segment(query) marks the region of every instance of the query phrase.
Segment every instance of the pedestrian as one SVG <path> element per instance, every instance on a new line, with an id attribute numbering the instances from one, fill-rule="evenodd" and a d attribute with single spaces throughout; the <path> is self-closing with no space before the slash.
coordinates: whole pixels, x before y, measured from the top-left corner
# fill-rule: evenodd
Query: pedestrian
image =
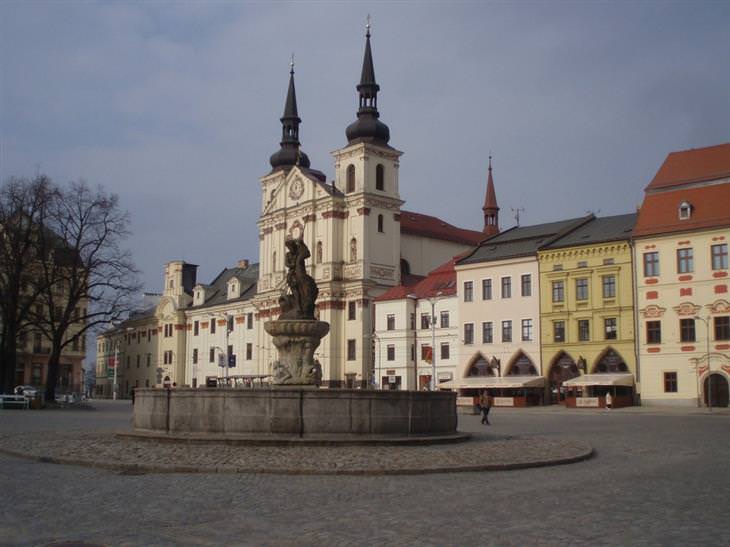
<path id="1" fill-rule="evenodd" d="M 490 425 L 488 418 L 488 415 L 492 405 L 492 398 L 485 389 L 481 395 L 479 400 L 479 404 L 482 414 L 482 418 L 481 423 L 483 424 Z"/>
<path id="2" fill-rule="evenodd" d="M 612 407 L 612 397 L 610 392 L 607 392 L 605 398 L 606 409 L 607 408 L 609 411 Z"/>

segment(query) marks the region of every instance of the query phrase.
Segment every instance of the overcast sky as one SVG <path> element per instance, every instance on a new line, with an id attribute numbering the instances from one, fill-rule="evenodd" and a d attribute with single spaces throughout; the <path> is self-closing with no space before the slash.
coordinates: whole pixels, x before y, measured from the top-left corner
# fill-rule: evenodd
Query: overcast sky
<path id="1" fill-rule="evenodd" d="M 295 52 L 301 142 L 314 167 L 333 177 L 331 151 L 346 145 L 344 130 L 355 118 L 366 14 L 373 17 L 372 43 L 382 119 L 391 129 L 391 145 L 401 150 L 400 187 L 406 209 L 432 214 L 463 227 L 481 230 L 488 155 L 492 150 L 502 229 L 514 224 L 510 208 L 523 208 L 522 225 L 582 215 L 589 210 L 605 215 L 632 212 L 641 201 L 643 189 L 670 151 L 730 141 L 730 3 L 726 2 L 401 3 L 75 2 L 17 2 L 0 1 L 0 177 L 35 175 L 37 167 L 60 183 L 81 177 L 120 195 L 123 207 L 131 212 L 133 233 L 129 243 L 148 290 L 161 291 L 164 262 L 181 258 L 201 265 L 198 278 L 205 283 L 241 258 L 258 259 L 259 177 L 269 173 L 268 157 L 277 149 L 291 53 Z"/>

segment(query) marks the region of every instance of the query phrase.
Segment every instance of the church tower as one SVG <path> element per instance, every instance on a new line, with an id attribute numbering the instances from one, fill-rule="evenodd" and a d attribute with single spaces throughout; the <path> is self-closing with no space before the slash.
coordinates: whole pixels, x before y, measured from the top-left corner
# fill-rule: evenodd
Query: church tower
<path id="1" fill-rule="evenodd" d="M 484 220 L 484 224 L 483 233 L 489 237 L 496 235 L 500 232 L 499 228 L 498 217 L 499 209 L 497 202 L 494 186 L 492 171 L 491 154 L 489 158 L 488 177 L 486 194 L 483 208 Z"/>
<path id="2" fill-rule="evenodd" d="M 334 152 L 336 186 L 344 195 L 346 217 L 341 238 L 343 263 L 342 288 L 343 308 L 340 321 L 332 317 L 335 332 L 342 329 L 340 336 L 330 336 L 330 354 L 342 356 L 343 370 L 335 372 L 349 383 L 370 381 L 373 363 L 372 337 L 373 325 L 373 298 L 400 282 L 400 208 L 403 203 L 399 196 L 398 179 L 399 158 L 403 154 L 389 145 L 390 133 L 388 126 L 380 120 L 378 108 L 378 93 L 380 88 L 376 81 L 372 54 L 370 25 L 368 21 L 360 81 L 356 87 L 359 98 L 357 119 L 346 128 L 347 146 Z"/>

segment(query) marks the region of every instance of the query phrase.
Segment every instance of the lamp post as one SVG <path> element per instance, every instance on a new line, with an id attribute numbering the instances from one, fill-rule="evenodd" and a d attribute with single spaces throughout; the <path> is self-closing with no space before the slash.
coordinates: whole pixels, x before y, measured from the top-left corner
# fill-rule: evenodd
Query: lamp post
<path id="1" fill-rule="evenodd" d="M 435 304 L 438 299 L 443 293 L 440 291 L 432 298 L 427 299 L 431 305 L 431 316 L 432 350 L 432 363 L 431 388 L 430 386 L 431 391 L 436 391 L 436 350 L 435 346 L 436 338 L 435 329 L 436 325 Z"/>
<path id="2" fill-rule="evenodd" d="M 377 343 L 378 347 L 377 358 L 376 373 L 375 384 L 377 389 L 382 389 L 381 382 L 381 374 L 380 370 L 381 364 L 381 340 L 377 333 L 373 333 L 373 338 Z"/>
<path id="3" fill-rule="evenodd" d="M 710 412 L 712 412 L 711 385 L 712 380 L 711 376 L 710 348 L 710 317 L 704 318 L 699 316 L 695 316 L 695 320 L 700 320 L 704 322 L 706 326 L 707 337 L 706 342 L 706 352 L 708 369 L 707 390 L 707 402 Z M 700 396 L 699 389 L 698 385 L 698 406 L 700 406 L 699 402 Z M 699 369 L 698 372 L 698 382 L 699 384 Z"/>

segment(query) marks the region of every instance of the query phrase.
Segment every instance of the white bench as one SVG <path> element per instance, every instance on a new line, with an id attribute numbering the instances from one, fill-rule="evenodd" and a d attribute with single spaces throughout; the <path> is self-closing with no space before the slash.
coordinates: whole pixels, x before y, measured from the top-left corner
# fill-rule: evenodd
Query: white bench
<path id="1" fill-rule="evenodd" d="M 16 395 L 0 394 L 0 408 L 7 408 L 13 406 L 28 409 L 30 401 L 23 395 Z"/>

